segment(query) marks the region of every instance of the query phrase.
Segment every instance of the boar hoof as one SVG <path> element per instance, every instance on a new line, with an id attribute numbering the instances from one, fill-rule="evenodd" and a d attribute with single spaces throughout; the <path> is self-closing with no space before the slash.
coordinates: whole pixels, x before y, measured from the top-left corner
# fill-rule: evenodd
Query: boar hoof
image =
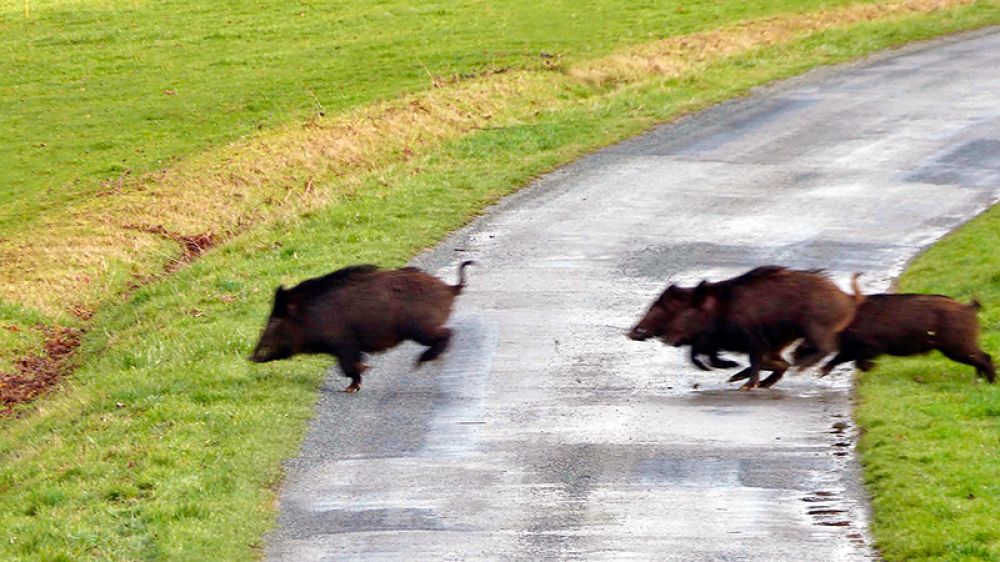
<path id="1" fill-rule="evenodd" d="M 747 382 L 738 389 L 741 391 L 749 391 L 754 389 L 758 387 L 758 383 Z"/>
<path id="2" fill-rule="evenodd" d="M 360 390 L 361 386 L 359 383 L 352 383 L 352 384 L 345 388 L 344 392 L 347 393 L 356 393 Z"/>

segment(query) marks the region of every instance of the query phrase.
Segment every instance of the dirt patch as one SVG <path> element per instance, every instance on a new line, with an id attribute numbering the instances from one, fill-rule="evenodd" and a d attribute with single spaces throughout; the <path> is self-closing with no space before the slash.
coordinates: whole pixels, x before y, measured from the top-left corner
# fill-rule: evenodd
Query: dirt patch
<path id="1" fill-rule="evenodd" d="M 164 268 L 167 273 L 173 272 L 187 264 L 191 263 L 207 251 L 220 243 L 222 237 L 211 231 L 190 235 L 183 234 L 169 230 L 161 225 L 144 225 L 126 224 L 123 228 L 157 235 L 175 242 L 181 246 L 182 252 L 179 257 L 166 264 Z"/>
<path id="2" fill-rule="evenodd" d="M 20 359 L 15 363 L 16 372 L 10 373 L 0 372 L 0 416 L 17 415 L 16 405 L 30 402 L 57 385 L 63 376 L 69 372 L 68 364 L 71 356 L 80 344 L 82 333 L 80 329 L 61 327 L 38 327 L 47 334 L 42 353 Z"/>

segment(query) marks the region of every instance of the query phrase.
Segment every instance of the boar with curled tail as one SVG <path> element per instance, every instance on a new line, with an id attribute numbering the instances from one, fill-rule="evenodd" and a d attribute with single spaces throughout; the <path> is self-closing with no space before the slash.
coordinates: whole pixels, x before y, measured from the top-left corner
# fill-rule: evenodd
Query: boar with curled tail
<path id="1" fill-rule="evenodd" d="M 818 271 L 800 271 L 777 266 L 763 266 L 737 277 L 719 282 L 703 282 L 694 289 L 685 303 L 670 314 L 662 314 L 656 302 L 629 335 L 634 339 L 660 338 L 667 344 L 677 346 L 688 345 L 709 356 L 718 349 L 748 353 L 751 367 L 729 380 L 748 379 L 742 390 L 772 385 L 780 379 L 789 366 L 781 357 L 781 350 L 795 340 L 801 338 L 810 343 L 814 351 L 801 357 L 797 364 L 804 369 L 837 349 L 837 334 L 852 321 L 858 301 L 862 299 L 854 279 L 855 296 L 847 295 Z M 759 379 L 761 369 L 774 371 L 762 384 Z"/>
<path id="2" fill-rule="evenodd" d="M 255 362 L 266 362 L 287 358 L 297 354 L 328 354 L 336 357 L 344 375 L 352 380 L 344 392 L 353 393 L 361 389 L 362 373 L 368 368 L 363 362 L 363 353 L 384 351 L 406 340 L 412 340 L 429 347 L 419 356 L 418 364 L 435 359 L 447 348 L 453 332 L 444 326 L 450 314 L 454 299 L 465 286 L 465 268 L 475 262 L 465 261 L 458 267 L 459 284 L 449 285 L 417 268 L 409 267 L 393 270 L 380 270 L 374 265 L 362 265 L 345 268 L 324 276 L 307 280 L 290 289 L 280 287 L 276 290 L 272 312 L 250 359 Z"/>
<path id="3" fill-rule="evenodd" d="M 989 355 L 978 346 L 979 328 L 977 313 L 981 307 L 977 300 L 965 305 L 946 296 L 919 294 L 868 294 L 863 303 L 859 305 L 854 319 L 848 327 L 839 334 L 839 352 L 820 369 L 825 376 L 838 364 L 853 361 L 859 370 L 868 371 L 874 367 L 873 359 L 884 354 L 898 356 L 916 355 L 938 350 L 954 361 L 973 366 L 978 374 L 992 384 L 996 380 L 995 368 Z M 803 343 L 794 353 L 795 357 L 812 353 L 812 349 Z"/>

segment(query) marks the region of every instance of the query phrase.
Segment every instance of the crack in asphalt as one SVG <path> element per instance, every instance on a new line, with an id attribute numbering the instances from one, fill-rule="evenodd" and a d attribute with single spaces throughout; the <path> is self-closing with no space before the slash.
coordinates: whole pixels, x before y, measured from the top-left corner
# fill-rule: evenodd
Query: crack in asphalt
<path id="1" fill-rule="evenodd" d="M 876 557 L 868 532 L 868 505 L 854 451 L 851 370 L 842 368 L 823 380 L 810 373 L 788 376 L 773 389 L 742 393 L 726 382 L 727 372 L 699 373 L 679 350 L 629 341 L 623 334 L 667 283 L 732 276 L 761 263 L 826 268 L 845 289 L 850 272 L 861 270 L 866 291 L 885 290 L 914 254 L 1000 198 L 1000 34 L 993 30 L 940 41 L 794 79 L 668 125 L 559 169 L 496 206 L 483 217 L 414 262 L 448 279 L 460 259 L 478 260 L 451 323 L 457 335 L 445 358 L 414 373 L 411 367 L 419 348 L 408 344 L 374 360 L 363 393 L 345 395 L 337 372 L 332 370 L 299 457 L 288 461 L 277 528 L 267 538 L 268 559 L 295 561 L 400 559 L 413 560 L 586 559 L 733 560 L 864 560 Z"/>

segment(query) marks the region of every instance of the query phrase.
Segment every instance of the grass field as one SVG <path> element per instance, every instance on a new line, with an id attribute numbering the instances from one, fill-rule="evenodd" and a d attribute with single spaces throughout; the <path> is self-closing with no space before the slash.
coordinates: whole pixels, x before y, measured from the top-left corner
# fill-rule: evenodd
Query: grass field
<path id="1" fill-rule="evenodd" d="M 868 487 L 874 498 L 876 538 L 887 560 L 1000 560 L 1000 401 L 1000 386 L 976 381 L 973 368 L 951 362 L 936 353 L 928 357 L 880 360 L 879 368 L 861 377 L 858 422 L 865 429 L 861 445 Z M 928 251 L 915 262 L 901 280 L 900 291 L 939 293 L 965 300 L 975 296 L 986 305 L 979 318 L 983 329 L 982 344 L 1000 367 L 1000 208 L 994 208 Z"/>
<path id="2" fill-rule="evenodd" d="M 714 28 L 739 20 L 847 4 L 847 0 L 640 3 L 617 0 L 581 4 L 569 1 L 492 3 L 479 1 L 411 2 L 343 2 L 334 7 L 306 2 L 213 2 L 210 8 L 195 2 L 31 1 L 31 17 L 24 18 L 22 0 L 0 0 L 0 169 L 4 170 L 0 201 L 0 324 L 17 330 L 0 330 L 0 370 L 11 370 L 14 359 L 41 347 L 44 336 L 37 324 L 74 325 L 176 254 L 176 245 L 147 231 L 158 226 L 187 235 L 239 232 L 288 201 L 285 177 L 313 185 L 312 168 L 274 169 L 274 160 L 297 151 L 281 142 L 287 124 L 336 123 L 345 113 L 428 90 L 435 84 L 500 71 L 521 71 L 529 83 L 510 97 L 543 87 L 540 106 L 573 92 L 555 92 L 533 72 L 606 55 L 618 48 Z M 392 149 L 382 162 L 410 146 L 394 147 L 384 138 L 358 141 L 350 136 L 324 149 L 335 158 L 343 151 L 365 161 L 369 148 Z M 423 136 L 403 128 L 397 138 L 420 145 Z M 273 140 L 283 148 L 275 154 L 259 155 L 262 143 Z M 227 178 L 225 187 L 204 180 L 213 174 Z M 246 163 L 238 169 L 219 169 L 222 161 Z M 330 188 L 329 177 L 316 177 L 320 190 Z M 362 120 L 377 122 L 379 116 L 361 115 Z M 345 126 L 359 125 L 357 114 Z"/>
<path id="3" fill-rule="evenodd" d="M 211 11 L 189 3 L 131 3 L 126 9 L 107 2 L 32 2 L 32 20 L 19 19 L 22 2 L 0 2 L 2 53 L 16 63 L 0 82 L 0 100 L 18 108 L 0 138 L 12 149 L 0 152 L 6 170 L 1 194 L 0 256 L 7 244 L 17 275 L 0 271 L 0 284 L 16 288 L 0 303 L 0 354 L 8 359 L 38 346 L 37 323 L 81 325 L 87 329 L 68 388 L 0 424 L 0 559 L 245 560 L 260 553 L 260 538 L 273 521 L 273 486 L 280 480 L 280 460 L 294 454 L 328 360 L 303 359 L 252 368 L 244 359 L 268 310 L 272 288 L 350 263 L 401 264 L 533 177 L 583 153 L 636 133 L 655 123 L 747 92 L 751 86 L 917 39 L 1000 22 L 1000 5 L 986 1 L 935 12 L 927 1 L 874 11 L 840 7 L 844 2 L 603 3 L 584 14 L 577 5 L 518 2 L 491 18 L 478 17 L 492 5 L 480 3 L 423 4 L 417 12 L 400 3 L 348 3 L 333 13 L 300 2 L 293 10 L 275 2 L 241 14 L 236 4 L 214 4 Z M 122 228 L 124 221 L 149 219 L 150 207 L 164 217 L 160 223 L 189 235 L 214 229 L 224 243 L 170 274 L 161 271 L 178 250 L 174 242 Z M 89 262 L 13 258 L 66 243 L 101 258 Z M 320 166 L 305 158 L 289 163 L 276 157 L 292 146 L 297 154 L 336 147 L 333 163 Z M 699 46 L 707 57 L 675 56 L 671 36 Z M 895 536 L 878 511 L 879 539 L 891 553 Z M 817 17 L 764 19 L 760 15 L 823 9 Z M 93 310 L 90 320 L 72 316 L 63 305 L 80 302 Z M 102 241 L 134 244 L 121 254 L 102 254 Z M 363 123 L 399 123 L 398 134 L 381 134 Z M 87 287 L 75 291 L 57 282 L 87 275 Z M 727 22 L 750 19 L 758 23 L 726 27 Z M 223 203 L 216 193 L 243 194 Z"/>
<path id="4" fill-rule="evenodd" d="M 177 159 L 291 120 L 301 120 L 318 111 L 332 113 L 426 88 L 432 79 L 498 68 L 536 68 L 544 65 L 543 52 L 573 60 L 597 57 L 619 47 L 692 32 L 766 14 L 844 4 L 845 0 L 796 0 L 728 2 L 636 2 L 609 0 L 584 5 L 566 0 L 496 4 L 477 0 L 345 2 L 332 6 L 314 2 L 211 2 L 211 7 L 197 2 L 112 2 L 107 0 L 31 1 L 32 17 L 23 18 L 23 0 L 0 1 L 0 95 L 6 111 L 0 126 L 0 169 L 4 170 L 4 189 L 0 196 L 0 238 L 26 225 L 43 212 L 101 189 L 101 182 L 166 166 Z"/>

